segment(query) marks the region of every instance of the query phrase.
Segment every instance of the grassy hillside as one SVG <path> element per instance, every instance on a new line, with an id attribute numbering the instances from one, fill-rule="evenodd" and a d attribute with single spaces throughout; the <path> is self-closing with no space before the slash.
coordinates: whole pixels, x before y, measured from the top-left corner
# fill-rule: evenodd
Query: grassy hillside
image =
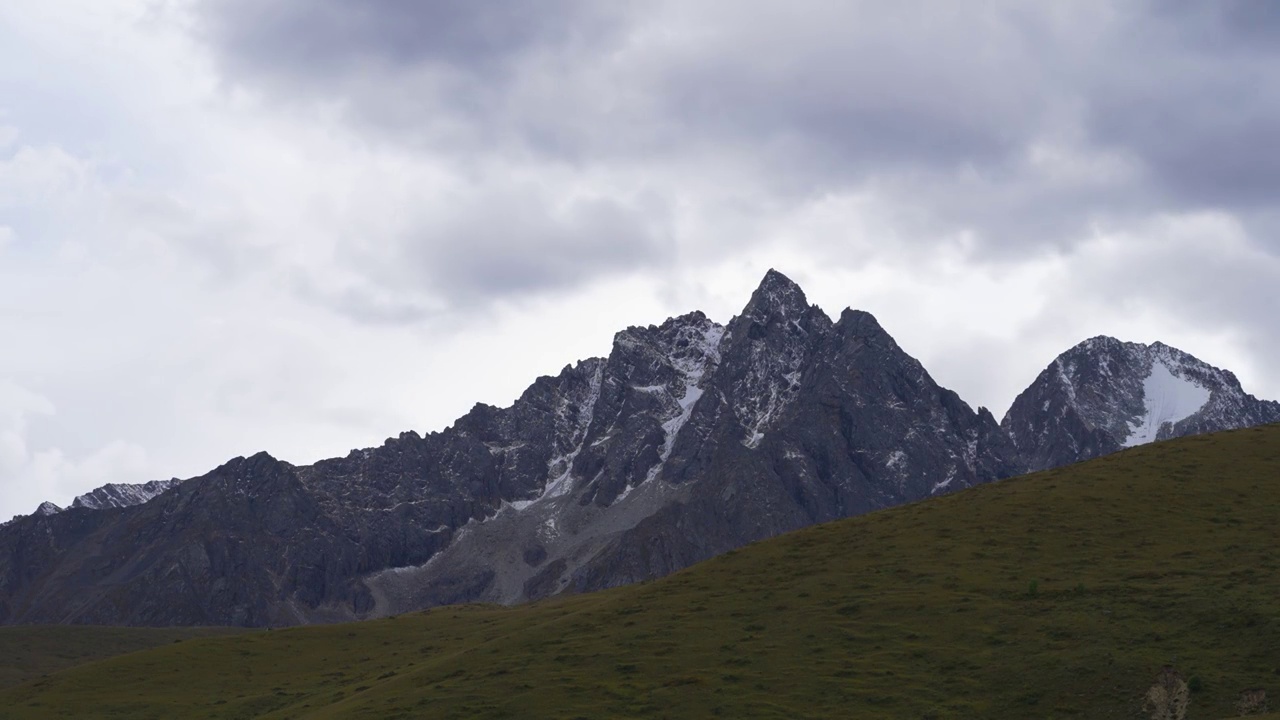
<path id="1" fill-rule="evenodd" d="M 1163 664 L 1172 663 L 1198 686 L 1188 718 L 1229 718 L 1240 689 L 1260 686 L 1280 697 L 1280 425 L 1163 443 L 918 504 L 816 527 L 743 549 L 657 582 L 515 608 L 454 607 L 379 621 L 188 641 L 82 666 L 0 693 L 0 717 L 549 718 L 1140 718 L 1142 696 Z"/>
<path id="2" fill-rule="evenodd" d="M 12 687 L 75 666 L 107 658 L 196 638 L 246 632 L 237 628 L 177 628 L 151 629 L 68 626 L 38 627 L 20 626 L 16 627 L 0 627 L 0 689 Z"/>

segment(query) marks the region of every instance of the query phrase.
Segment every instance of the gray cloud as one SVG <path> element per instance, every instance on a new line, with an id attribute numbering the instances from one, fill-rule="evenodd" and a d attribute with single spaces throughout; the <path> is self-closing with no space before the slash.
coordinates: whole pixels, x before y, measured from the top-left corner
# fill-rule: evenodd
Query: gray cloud
<path id="1" fill-rule="evenodd" d="M 1280 68 L 1280 10 L 1257 0 L 1204 3 L 1131 0 L 1050 6 L 998 0 L 956 6 L 920 1 L 897 3 L 745 0 L 659 3 L 607 13 L 586 2 L 523 3 L 385 2 L 360 4 L 271 0 L 258 3 L 205 3 L 202 15 L 207 38 L 229 81 L 268 89 L 285 104 L 344 100 L 350 126 L 366 136 L 452 162 L 457 167 L 546 164 L 639 177 L 726 177 L 740 195 L 783 206 L 842 191 L 871 193 L 910 242 L 924 243 L 965 231 L 986 261 L 1011 261 L 1072 246 L 1099 227 L 1124 227 L 1158 213 L 1212 208 L 1235 214 L 1275 253 L 1280 221 L 1271 207 L 1280 185 L 1280 95 L 1270 80 Z M 661 262 L 642 213 L 613 212 L 608 221 L 545 220 L 511 194 L 492 206 L 427 220 L 404 241 L 396 264 L 419 269 L 435 291 L 463 301 L 573 285 L 590 274 Z M 740 249 L 746 238 L 725 237 L 724 252 Z M 673 183 L 666 203 L 680 200 Z"/>
<path id="2" fill-rule="evenodd" d="M 466 75 L 485 76 L 510 70 L 510 64 L 537 48 L 585 41 L 608 28 L 608 19 L 615 13 L 585 0 L 547 0 L 536 3 L 508 0 L 477 3 L 464 0 L 371 0 L 359 3 L 328 0 L 305 2 L 301 0 L 228 0 L 205 5 L 203 30 L 224 50 L 223 58 L 232 65 L 294 77 L 341 75 L 355 69 L 392 69 L 409 65 L 430 64 L 451 67 Z"/>
<path id="3" fill-rule="evenodd" d="M 213 49 L 228 81 L 264 89 L 273 96 L 339 106 L 352 121 L 439 149 L 458 149 L 511 141 L 512 97 L 532 65 L 554 67 L 590 60 L 615 40 L 625 18 L 621 5 L 574 0 L 469 2 L 462 0 L 371 0 L 367 2 L 285 0 L 220 0 L 199 5 L 196 31 Z M 521 120 L 530 136 L 537 134 L 536 123 L 526 116 Z"/>
<path id="4" fill-rule="evenodd" d="M 1150 191 L 1176 206 L 1216 207 L 1249 213 L 1269 207 L 1280 188 L 1280 158 L 1266 150 L 1280 144 L 1280 95 L 1271 79 L 1280 71 L 1280 6 L 1249 0 L 1231 0 L 1219 3 L 1151 3 L 1152 13 L 1128 17 L 1120 26 L 1111 55 L 1101 59 L 1088 83 L 1089 103 L 1087 126 L 1096 143 L 1129 152 L 1144 164 Z"/>
<path id="5" fill-rule="evenodd" d="M 1080 41 L 1045 18 L 1004 2 L 955 9 L 937 5 L 810 2 L 799 8 L 761 1 L 653 4 L 645 12 L 600 11 L 601 5 L 582 2 L 525 3 L 381 2 L 363 4 L 269 0 L 262 2 L 205 2 L 202 30 L 230 81 L 269 88 L 277 97 L 345 102 L 351 120 L 427 143 L 435 150 L 452 147 L 463 137 L 467 153 L 484 143 L 500 142 L 499 153 L 515 147 L 582 162 L 636 155 L 680 155 L 697 146 L 756 152 L 803 184 L 805 174 L 857 180 L 902 164 L 952 168 L 966 163 L 993 164 L 1017 153 L 1051 107 L 1046 63 L 1014 61 Z"/>
<path id="6" fill-rule="evenodd" d="M 644 207 L 627 206 L 610 198 L 590 198 L 571 202 L 560 212 L 549 212 L 538 197 L 510 191 L 505 195 L 484 197 L 480 202 L 469 202 L 443 218 L 415 228 L 414 235 L 404 238 L 405 254 L 452 298 L 474 293 L 491 298 L 545 291 L 608 273 L 648 268 L 672 256 L 670 239 L 663 231 L 661 216 L 651 218 Z"/>
<path id="7" fill-rule="evenodd" d="M 870 193 L 906 242 L 926 243 L 964 231 L 984 262 L 1007 262 L 1073 247 L 1099 228 L 1128 228 L 1160 213 L 1215 210 L 1233 214 L 1266 254 L 1280 249 L 1272 200 L 1280 189 L 1280 98 L 1269 80 L 1280 67 L 1280 9 L 1254 0 L 1203 3 L 1136 0 L 1049 6 L 994 0 L 957 7 L 935 3 L 805 2 L 798 5 L 756 0 L 661 3 L 609 13 L 583 2 L 477 4 L 448 2 L 348 4 L 273 0 L 262 3 L 206 3 L 204 33 L 230 82 L 268 88 L 284 104 L 346 100 L 350 127 L 368 136 L 468 168 L 545 165 L 626 176 L 730 178 L 735 192 L 777 209 L 842 191 Z M 555 202 L 554 191 L 529 192 L 499 183 L 458 208 L 424 215 L 402 233 L 390 260 L 368 272 L 399 280 L 378 287 L 428 287 L 450 305 L 571 287 L 588 277 L 661 264 L 671 242 L 640 209 L 608 196 L 558 216 L 542 207 Z M 722 239 L 726 253 L 751 240 L 736 235 Z M 673 186 L 658 206 L 676 204 L 680 190 Z"/>
<path id="8" fill-rule="evenodd" d="M 409 213 L 389 239 L 371 243 L 350 242 L 337 247 L 334 262 L 346 271 L 339 279 L 321 279 L 302 268 L 289 273 L 287 284 L 301 297 L 363 323 L 396 325 L 429 322 L 437 327 L 448 326 L 459 312 L 484 312 L 490 305 L 529 297 L 552 295 L 615 276 L 645 272 L 672 263 L 677 254 L 668 209 L 650 196 L 626 201 L 610 196 L 589 196 L 566 200 L 520 184 L 498 183 L 440 198 Z"/>

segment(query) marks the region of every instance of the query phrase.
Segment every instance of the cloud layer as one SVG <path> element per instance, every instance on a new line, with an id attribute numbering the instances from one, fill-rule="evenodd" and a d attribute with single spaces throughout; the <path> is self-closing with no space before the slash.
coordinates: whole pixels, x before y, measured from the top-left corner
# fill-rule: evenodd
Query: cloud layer
<path id="1" fill-rule="evenodd" d="M 0 304 L 14 350 L 0 363 L 0 516 L 109 482 L 196 474 L 232 455 L 265 448 L 302 463 L 411 428 L 438 429 L 478 400 L 505 404 L 536 375 L 607 349 L 611 331 L 699 307 L 726 321 L 769 266 L 791 274 L 833 315 L 846 304 L 870 310 L 945 384 L 999 413 L 1057 352 L 1098 332 L 1171 343 L 1238 373 L 1250 391 L 1277 398 L 1280 225 L 1272 199 L 1280 195 L 1280 89 L 1280 9 L 1248 0 L 1211 3 L 1084 0 L 1067 4 L 727 0 L 675 0 L 646 3 L 276 0 L 64 0 L 0 10 Z"/>

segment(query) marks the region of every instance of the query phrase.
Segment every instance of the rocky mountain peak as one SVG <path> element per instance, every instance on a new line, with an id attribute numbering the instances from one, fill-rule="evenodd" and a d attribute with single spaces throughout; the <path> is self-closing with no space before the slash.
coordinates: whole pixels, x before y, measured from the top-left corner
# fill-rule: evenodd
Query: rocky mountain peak
<path id="1" fill-rule="evenodd" d="M 841 314 L 834 327 L 842 335 L 849 338 L 856 338 L 863 341 L 871 341 L 897 344 L 892 337 L 886 332 L 875 317 L 867 311 L 857 310 L 846 308 Z"/>
<path id="2" fill-rule="evenodd" d="M 736 420 L 741 444 L 750 449 L 756 448 L 769 430 L 782 421 L 786 410 L 797 397 L 805 371 L 833 324 L 818 306 L 810 306 L 802 290 L 783 274 L 770 269 L 740 314 L 728 323 L 721 349 L 721 371 L 714 380 L 716 394 Z"/>
<path id="3" fill-rule="evenodd" d="M 810 312 L 810 306 L 802 289 L 789 278 L 776 270 L 770 269 L 766 274 L 746 305 L 741 316 L 750 318 L 756 322 L 765 325 L 780 321 L 797 321 Z"/>
<path id="4" fill-rule="evenodd" d="M 1128 447 L 1179 436 L 1280 421 L 1280 405 L 1245 394 L 1234 374 L 1218 369 L 1179 349 L 1160 342 L 1148 345 L 1099 336 L 1084 341 L 1060 354 L 1015 401 L 1002 422 L 1030 469 L 1038 470 L 1084 460 Z"/>
<path id="5" fill-rule="evenodd" d="M 1083 348 L 1087 349 L 1115 347 L 1127 344 L 1113 336 L 1099 335 L 1087 339 L 1074 346 L 1076 348 Z"/>
<path id="6" fill-rule="evenodd" d="M 214 472 L 225 475 L 252 475 L 276 469 L 279 465 L 289 465 L 275 458 L 266 451 L 260 451 L 248 457 L 242 456 L 235 457 L 217 468 Z"/>

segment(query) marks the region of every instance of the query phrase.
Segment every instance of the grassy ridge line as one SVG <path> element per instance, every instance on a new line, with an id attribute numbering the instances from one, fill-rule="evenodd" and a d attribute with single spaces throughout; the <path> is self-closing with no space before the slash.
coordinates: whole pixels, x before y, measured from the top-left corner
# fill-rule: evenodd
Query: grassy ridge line
<path id="1" fill-rule="evenodd" d="M 1200 681 L 1189 718 L 1229 718 L 1240 689 L 1261 686 L 1280 696 L 1280 571 L 1273 551 L 1280 540 L 1280 426 L 1164 442 L 1081 464 L 802 531 L 736 551 L 660 581 L 516 608 L 455 607 L 379 621 L 191 641 L 84 666 L 0 693 L 0 717 L 439 718 L 607 717 L 876 718 L 1140 718 L 1142 696 L 1161 666 L 1169 662 Z"/>
<path id="2" fill-rule="evenodd" d="M 71 626 L 16 626 L 0 628 L 0 688 L 8 688 L 85 663 L 197 638 L 246 632 L 239 628 L 138 628 Z"/>

